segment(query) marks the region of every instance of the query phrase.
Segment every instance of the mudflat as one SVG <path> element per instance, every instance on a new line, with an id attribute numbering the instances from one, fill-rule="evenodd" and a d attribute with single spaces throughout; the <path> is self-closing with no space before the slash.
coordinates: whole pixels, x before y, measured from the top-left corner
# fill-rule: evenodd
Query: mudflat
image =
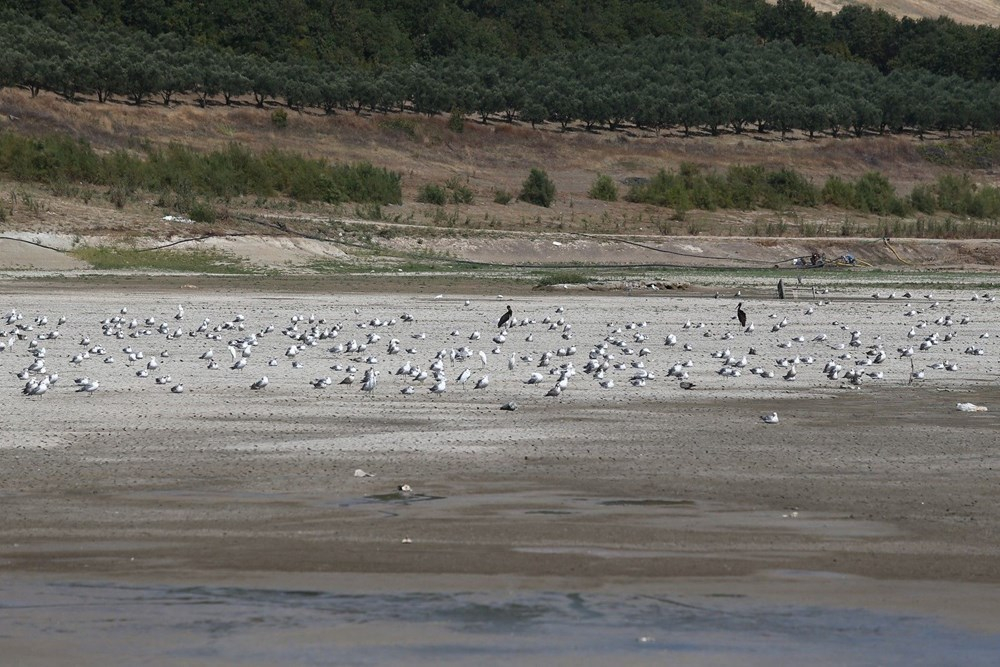
<path id="1" fill-rule="evenodd" d="M 6 348 L 0 355 L 4 436 L 0 442 L 0 573 L 9 592 L 54 581 L 324 588 L 342 591 L 671 591 L 927 614 L 995 638 L 1000 632 L 1000 517 L 997 378 L 1000 305 L 972 290 L 909 296 L 836 291 L 790 300 L 741 298 L 754 330 L 738 327 L 735 297 L 512 292 L 501 296 L 463 283 L 461 291 L 385 293 L 239 284 L 241 279 L 190 284 L 10 282 L 0 292 Z M 15 635 L 0 636 L 0 644 L 25 657 L 38 645 Z M 54 375 L 43 395 L 22 395 L 27 382 Z M 495 324 L 510 303 L 516 325 L 500 331 Z M 373 392 L 359 388 L 368 368 L 378 371 Z M 39 633 L 11 604 L 2 613 Z M 436 366 L 445 380 L 443 392 L 431 392 Z M 95 391 L 80 391 L 83 377 L 99 383 Z M 45 369 L 16 376 L 41 359 Z M 986 408 L 962 412 L 960 403 Z M 776 411 L 778 424 L 760 419 Z"/>

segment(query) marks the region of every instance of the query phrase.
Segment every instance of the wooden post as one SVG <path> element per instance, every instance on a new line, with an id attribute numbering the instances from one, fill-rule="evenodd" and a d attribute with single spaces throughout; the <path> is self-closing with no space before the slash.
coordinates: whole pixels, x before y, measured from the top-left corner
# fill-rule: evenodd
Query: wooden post
<path id="1" fill-rule="evenodd" d="M 779 279 L 777 286 L 777 290 L 779 299 L 784 299 L 785 297 L 784 291 L 783 280 Z"/>

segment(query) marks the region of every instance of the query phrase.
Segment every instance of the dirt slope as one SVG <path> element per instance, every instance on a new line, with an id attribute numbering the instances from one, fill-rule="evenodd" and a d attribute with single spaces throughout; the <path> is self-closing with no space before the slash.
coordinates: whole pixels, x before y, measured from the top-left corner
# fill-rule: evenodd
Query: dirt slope
<path id="1" fill-rule="evenodd" d="M 949 0 L 941 3 L 931 0 L 893 0 L 876 2 L 868 0 L 816 0 L 810 3 L 819 11 L 838 12 L 842 7 L 852 4 L 862 4 L 882 9 L 895 15 L 917 18 L 936 18 L 942 15 L 947 16 L 958 22 L 972 24 L 985 24 L 996 25 L 1000 24 L 1000 2 L 993 0 Z"/>

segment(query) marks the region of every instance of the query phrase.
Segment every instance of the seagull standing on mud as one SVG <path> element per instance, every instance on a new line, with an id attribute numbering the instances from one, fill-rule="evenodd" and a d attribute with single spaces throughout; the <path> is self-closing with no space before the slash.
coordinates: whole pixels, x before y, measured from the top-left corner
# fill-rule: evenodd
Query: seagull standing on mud
<path id="1" fill-rule="evenodd" d="M 92 396 L 95 391 L 100 387 L 98 381 L 89 381 L 87 378 L 82 381 L 78 382 L 79 387 L 77 390 L 78 394 L 79 392 L 86 393 Z"/>
<path id="2" fill-rule="evenodd" d="M 378 371 L 371 368 L 366 369 L 362 385 L 361 390 L 369 393 L 373 392 L 376 386 L 377 382 Z"/>

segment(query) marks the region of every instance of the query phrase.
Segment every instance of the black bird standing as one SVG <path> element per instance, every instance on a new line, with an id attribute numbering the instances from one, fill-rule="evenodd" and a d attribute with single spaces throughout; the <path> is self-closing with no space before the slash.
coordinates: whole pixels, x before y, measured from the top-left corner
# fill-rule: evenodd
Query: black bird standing
<path id="1" fill-rule="evenodd" d="M 740 302 L 737 307 L 737 317 L 739 321 L 741 327 L 745 327 L 747 319 L 746 313 L 742 310 L 741 305 L 742 307 L 742 302 Z"/>
<path id="2" fill-rule="evenodd" d="M 512 309 L 508 304 L 506 313 L 503 314 L 499 320 L 498 324 L 498 328 L 503 328 L 506 323 L 511 319 L 513 314 Z"/>

